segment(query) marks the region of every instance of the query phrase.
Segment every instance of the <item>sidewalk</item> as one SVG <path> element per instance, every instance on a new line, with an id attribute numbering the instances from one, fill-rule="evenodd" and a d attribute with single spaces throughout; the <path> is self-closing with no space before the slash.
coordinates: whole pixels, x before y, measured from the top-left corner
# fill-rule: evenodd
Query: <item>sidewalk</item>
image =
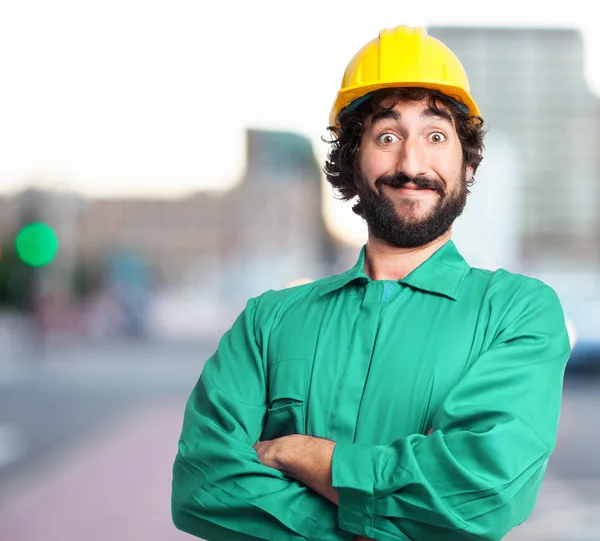
<path id="1" fill-rule="evenodd" d="M 172 401 L 156 405 L 155 409 L 135 412 L 102 433 L 98 433 L 84 444 L 57 457 L 38 471 L 29 472 L 29 476 L 10 487 L 3 487 L 0 502 L 0 540 L 15 541 L 180 541 L 196 539 L 175 529 L 170 519 L 170 493 L 171 471 L 183 414 L 183 402 Z"/>

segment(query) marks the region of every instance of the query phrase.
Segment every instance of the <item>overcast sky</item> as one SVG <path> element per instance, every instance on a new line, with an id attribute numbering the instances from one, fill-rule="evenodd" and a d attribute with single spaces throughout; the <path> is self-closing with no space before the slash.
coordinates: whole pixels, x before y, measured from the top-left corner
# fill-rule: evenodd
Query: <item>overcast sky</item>
<path id="1" fill-rule="evenodd" d="M 32 182 L 46 186 L 66 186 L 88 194 L 121 194 L 174 195 L 190 190 L 229 186 L 238 181 L 244 169 L 244 132 L 245 126 L 297 130 L 314 140 L 319 154 L 328 115 L 345 67 L 354 52 L 384 28 L 400 24 L 427 25 L 440 24 L 580 27 L 586 43 L 587 79 L 592 89 L 600 94 L 600 41 L 595 36 L 600 15 L 598 2 L 563 1 L 550 8 L 533 8 L 540 3 L 519 1 L 485 2 L 317 1 L 284 1 L 126 0 L 87 1 L 83 0 L 19 0 L 2 4 L 0 18 L 0 191 L 13 190 Z"/>

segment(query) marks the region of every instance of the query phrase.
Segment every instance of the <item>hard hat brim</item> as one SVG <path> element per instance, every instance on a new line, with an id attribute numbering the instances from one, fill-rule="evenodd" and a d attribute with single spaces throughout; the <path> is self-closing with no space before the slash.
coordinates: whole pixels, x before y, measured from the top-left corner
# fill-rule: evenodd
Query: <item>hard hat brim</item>
<path id="1" fill-rule="evenodd" d="M 361 84 L 345 88 L 337 94 L 330 116 L 329 121 L 331 126 L 337 125 L 340 112 L 356 100 L 368 94 L 381 89 L 392 88 L 412 88 L 416 87 L 437 90 L 449 97 L 463 104 L 468 108 L 469 116 L 474 117 L 480 117 L 480 111 L 477 105 L 470 95 L 461 88 L 454 85 L 449 85 L 442 82 L 420 82 L 401 82 L 377 83 L 370 85 Z"/>

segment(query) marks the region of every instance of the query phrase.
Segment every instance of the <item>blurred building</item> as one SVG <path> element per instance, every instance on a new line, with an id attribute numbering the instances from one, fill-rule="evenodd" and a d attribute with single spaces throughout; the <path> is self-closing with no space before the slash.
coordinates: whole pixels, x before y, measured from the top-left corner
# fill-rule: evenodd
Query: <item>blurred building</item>
<path id="1" fill-rule="evenodd" d="M 322 218 L 319 168 L 309 140 L 294 133 L 250 130 L 247 134 L 247 171 L 240 184 L 232 190 L 224 193 L 199 193 L 176 200 L 126 198 L 89 200 L 79 222 L 80 258 L 90 261 L 118 247 L 135 249 L 152 263 L 164 281 L 172 283 L 184 280 L 191 274 L 199 279 L 208 277 L 245 276 L 259 287 L 280 287 L 286 280 L 317 271 L 315 267 L 327 258 L 327 235 Z M 236 285 L 229 283 L 226 287 L 232 292 Z"/>
<path id="2" fill-rule="evenodd" d="M 15 202 L 13 197 L 0 197 L 0 232 L 3 236 L 2 241 L 5 241 L 7 237 L 13 234 L 18 222 L 19 217 Z"/>
<path id="3" fill-rule="evenodd" d="M 71 279 L 77 266 L 87 269 L 109 268 L 108 275 L 115 275 L 114 269 L 124 269 L 128 274 L 133 260 L 151 269 L 156 282 L 168 287 L 184 284 L 193 284 L 210 291 L 221 302 L 230 301 L 235 304 L 267 289 L 284 287 L 287 282 L 305 276 L 318 277 L 334 257 L 322 216 L 320 171 L 310 140 L 295 133 L 249 130 L 247 134 L 247 170 L 239 185 L 231 191 L 221 193 L 199 192 L 180 199 L 108 198 L 78 198 L 68 193 L 31 191 L 0 199 L 0 215 L 4 232 L 15 232 L 22 221 L 42 220 L 54 227 L 60 241 L 59 256 L 44 272 L 48 275 Z"/>
<path id="4" fill-rule="evenodd" d="M 519 222 L 521 264 L 528 269 L 549 268 L 567 271 L 576 269 L 597 270 L 600 266 L 600 100 L 589 89 L 584 78 L 583 39 L 578 31 L 569 29 L 432 27 L 428 31 L 446 44 L 457 54 L 468 73 L 472 91 L 491 133 L 511 143 L 518 159 L 522 194 L 517 212 L 512 208 L 497 208 L 496 212 L 506 213 Z M 487 169 L 484 153 L 482 179 Z M 515 189 L 514 183 L 509 182 L 510 189 Z"/>

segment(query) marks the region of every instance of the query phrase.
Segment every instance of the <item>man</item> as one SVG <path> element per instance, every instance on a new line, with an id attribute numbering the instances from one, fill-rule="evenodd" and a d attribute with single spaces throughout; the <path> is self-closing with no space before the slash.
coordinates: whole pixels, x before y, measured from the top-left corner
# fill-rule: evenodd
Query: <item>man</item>
<path id="1" fill-rule="evenodd" d="M 208 540 L 446 540 L 499 540 L 531 513 L 556 437 L 564 369 L 570 350 L 563 312 L 554 291 L 539 281 L 499 270 L 494 272 L 468 267 L 451 240 L 451 224 L 461 213 L 482 154 L 483 124 L 462 66 L 452 52 L 421 29 L 402 27 L 384 31 L 357 53 L 348 66 L 330 117 L 333 139 L 325 170 L 328 180 L 344 200 L 357 199 L 353 210 L 367 221 L 369 238 L 354 268 L 343 274 L 282 291 L 270 291 L 250 301 L 207 364 L 188 402 L 174 470 L 172 501 L 173 521 L 178 528 Z"/>

